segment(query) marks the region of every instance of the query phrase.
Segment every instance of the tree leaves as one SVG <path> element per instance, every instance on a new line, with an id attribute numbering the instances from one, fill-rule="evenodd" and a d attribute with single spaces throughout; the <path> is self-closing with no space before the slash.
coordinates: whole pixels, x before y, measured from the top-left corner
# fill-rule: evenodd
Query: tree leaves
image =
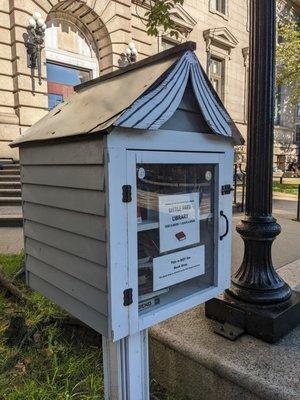
<path id="1" fill-rule="evenodd" d="M 277 0 L 277 13 L 279 21 L 278 35 L 281 40 L 277 48 L 277 84 L 289 86 L 290 94 L 290 99 L 294 105 L 299 101 L 300 95 L 300 36 L 299 21 L 294 20 L 289 10 L 287 9 L 283 0 Z M 150 0 L 150 9 L 145 13 L 147 32 L 149 36 L 158 36 L 161 30 L 168 33 L 169 36 L 178 39 L 179 35 L 185 32 L 172 20 L 170 11 L 178 4 L 183 5 L 185 0 Z M 146 3 L 147 0 L 141 0 L 142 3 Z"/>
<path id="2" fill-rule="evenodd" d="M 179 35 L 182 31 L 180 27 L 171 19 L 170 11 L 178 4 L 183 6 L 184 0 L 165 0 L 167 1 L 159 0 L 154 1 L 150 1 L 150 10 L 145 13 L 145 17 L 147 20 L 146 26 L 147 28 L 147 32 L 149 36 L 158 36 L 160 28 L 161 28 L 171 36 L 178 39 Z"/>
<path id="3" fill-rule="evenodd" d="M 300 30 L 299 21 L 286 21 L 281 26 L 280 24 L 278 30 L 279 44 L 277 47 L 277 83 L 280 85 L 285 85 L 289 87 L 292 104 L 296 104 L 300 98 Z"/>

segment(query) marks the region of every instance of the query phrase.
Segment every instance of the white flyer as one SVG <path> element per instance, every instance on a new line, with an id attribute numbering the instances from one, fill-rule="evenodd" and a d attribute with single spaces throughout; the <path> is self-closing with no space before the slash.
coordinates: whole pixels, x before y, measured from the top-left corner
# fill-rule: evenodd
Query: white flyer
<path id="1" fill-rule="evenodd" d="M 199 205 L 199 193 L 186 193 L 188 194 L 164 195 L 159 195 L 159 226 L 160 248 L 161 253 L 200 243 Z"/>
<path id="2" fill-rule="evenodd" d="M 153 259 L 153 290 L 156 291 L 179 283 L 199 276 L 205 273 L 205 253 L 204 255 L 205 246 L 201 245 L 196 247 L 165 255 Z"/>

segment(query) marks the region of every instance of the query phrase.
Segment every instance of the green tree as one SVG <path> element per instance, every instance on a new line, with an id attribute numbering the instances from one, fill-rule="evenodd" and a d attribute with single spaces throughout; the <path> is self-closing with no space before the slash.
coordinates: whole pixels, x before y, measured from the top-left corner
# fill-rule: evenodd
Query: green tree
<path id="1" fill-rule="evenodd" d="M 281 23 L 279 21 L 278 33 L 279 43 L 277 47 L 277 83 L 280 85 L 285 85 L 289 88 L 291 101 L 294 103 L 298 102 L 300 98 L 300 36 L 299 21 L 288 21 L 286 20 Z"/>
<path id="2" fill-rule="evenodd" d="M 294 104 L 299 101 L 300 97 L 300 25 L 287 5 L 286 0 L 277 0 L 278 30 L 278 35 L 280 42 L 277 48 L 277 83 L 280 85 L 286 85 L 289 89 L 289 95 L 290 99 Z M 171 18 L 170 11 L 178 4 L 183 5 L 185 0 L 140 0 L 141 4 L 147 3 L 149 10 L 145 13 L 147 32 L 149 36 L 158 36 L 160 27 L 172 37 L 178 38 L 180 33 L 184 33 L 181 30 Z"/>
<path id="3" fill-rule="evenodd" d="M 147 30 L 148 35 L 153 36 L 158 36 L 160 26 L 163 27 L 164 31 L 169 33 L 168 34 L 172 37 L 178 38 L 181 32 L 181 28 L 171 19 L 170 11 L 178 4 L 183 5 L 184 0 L 150 0 L 149 5 L 150 9 L 145 13 L 145 17 L 147 20 L 146 24 Z M 141 0 L 141 3 L 144 3 L 148 0 Z"/>

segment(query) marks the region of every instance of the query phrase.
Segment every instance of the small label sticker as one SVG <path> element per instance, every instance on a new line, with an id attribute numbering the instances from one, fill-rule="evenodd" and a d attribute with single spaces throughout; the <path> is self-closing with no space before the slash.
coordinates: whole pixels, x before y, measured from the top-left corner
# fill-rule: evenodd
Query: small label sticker
<path id="1" fill-rule="evenodd" d="M 141 167 L 141 168 L 138 169 L 138 178 L 140 179 L 144 179 L 146 175 L 145 169 Z"/>
<path id="2" fill-rule="evenodd" d="M 143 310 L 154 306 L 159 304 L 160 303 L 160 299 L 158 297 L 154 297 L 154 298 L 146 300 L 140 302 L 138 307 L 139 309 L 139 311 L 143 311 Z"/>

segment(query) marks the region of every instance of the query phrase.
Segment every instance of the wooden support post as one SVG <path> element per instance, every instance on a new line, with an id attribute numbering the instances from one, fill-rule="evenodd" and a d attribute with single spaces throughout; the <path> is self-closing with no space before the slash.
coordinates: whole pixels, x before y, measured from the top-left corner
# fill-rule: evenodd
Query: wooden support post
<path id="1" fill-rule="evenodd" d="M 148 330 L 144 330 L 134 335 L 129 336 L 116 342 L 109 341 L 107 338 L 103 337 L 103 359 L 104 373 L 105 395 L 105 400 L 149 400 L 149 374 L 148 351 Z"/>

